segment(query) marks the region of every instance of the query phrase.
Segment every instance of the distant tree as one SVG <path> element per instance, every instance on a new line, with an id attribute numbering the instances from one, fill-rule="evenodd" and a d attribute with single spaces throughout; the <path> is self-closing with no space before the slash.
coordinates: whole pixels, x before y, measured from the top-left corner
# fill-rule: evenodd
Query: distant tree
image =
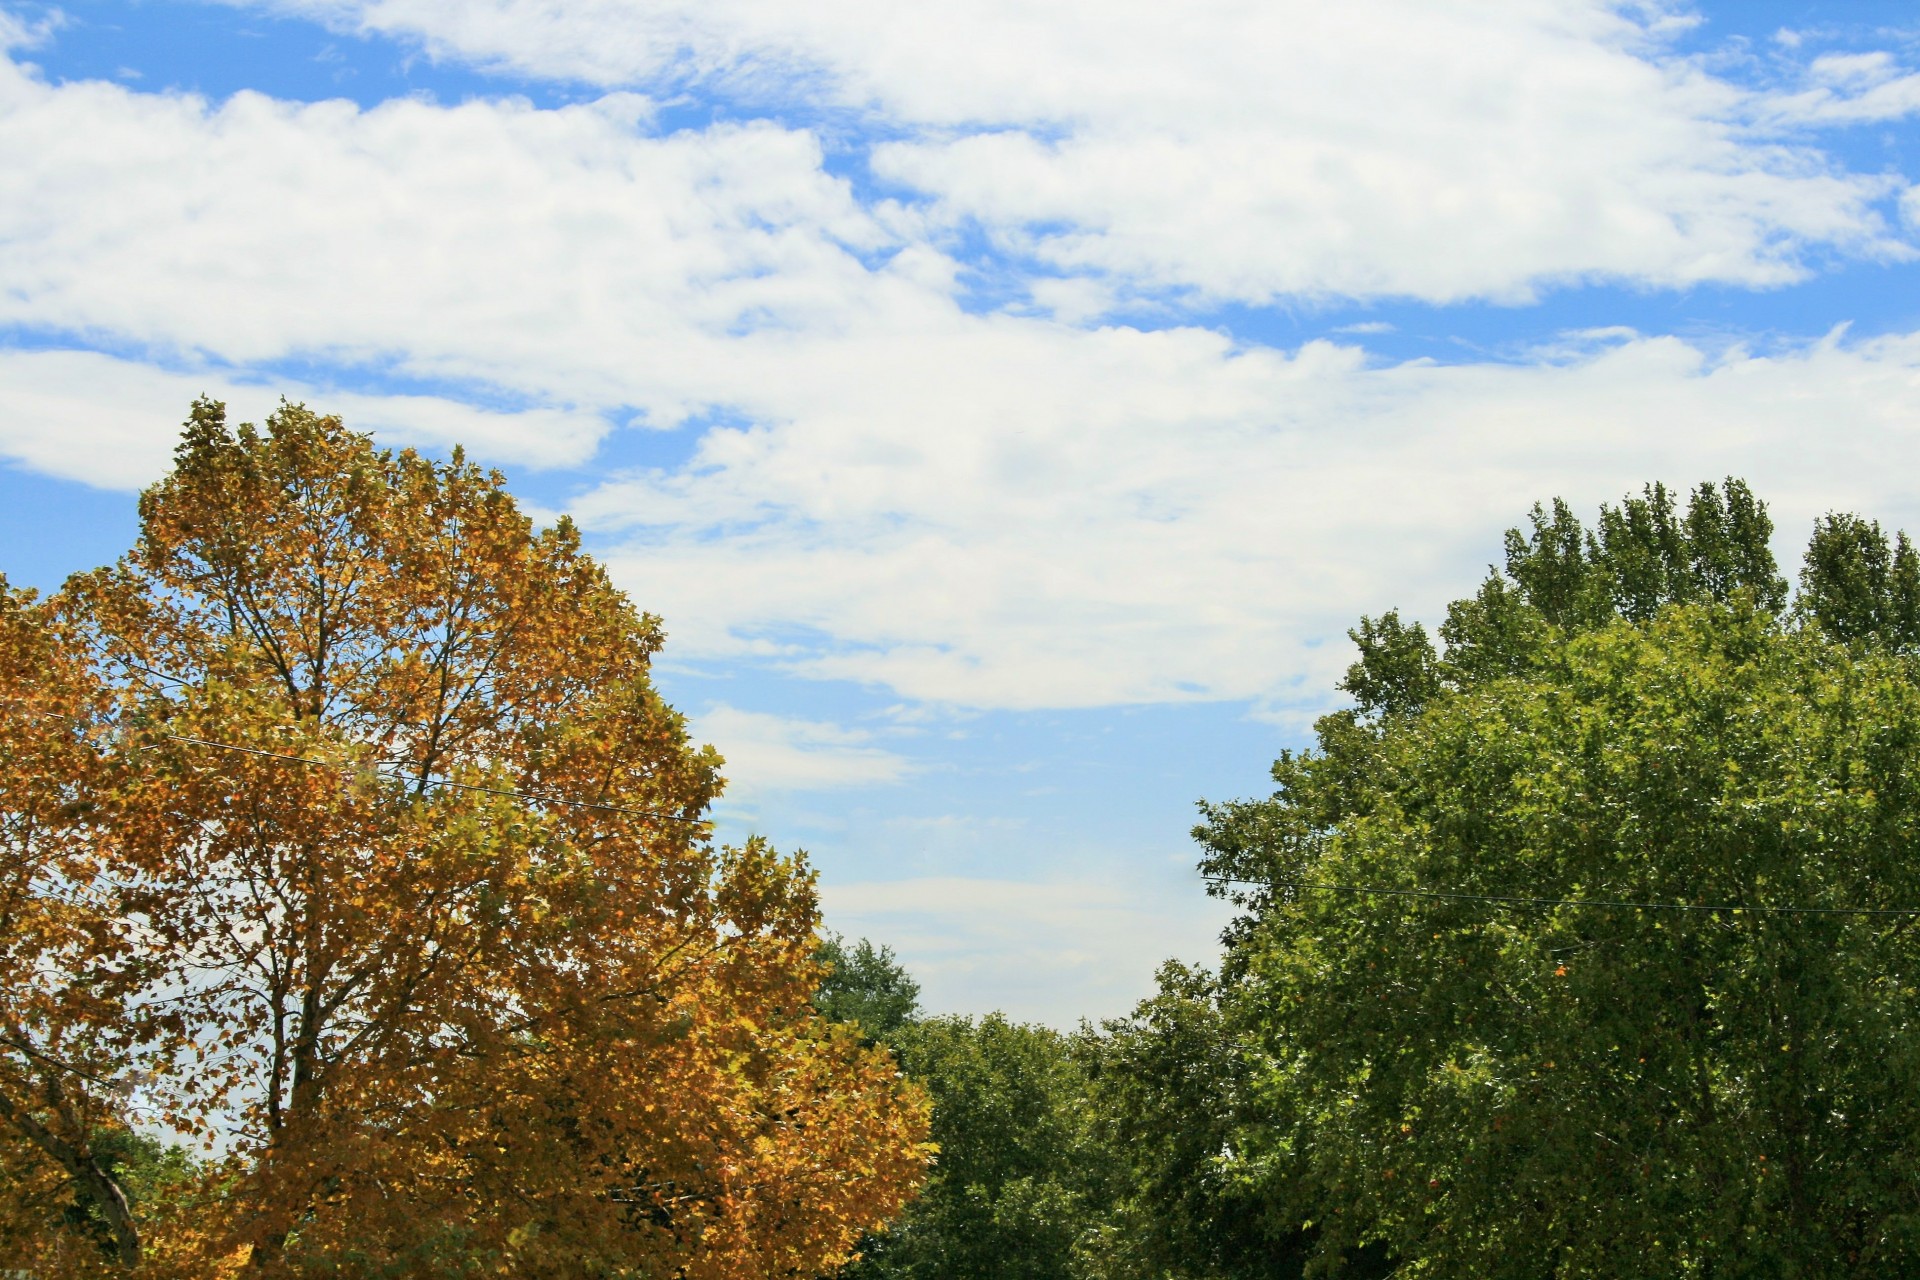
<path id="1" fill-rule="evenodd" d="M 1904 531 L 1890 541 L 1877 523 L 1846 515 L 1830 515 L 1817 522 L 1802 572 L 1797 606 L 1801 614 L 1838 641 L 1854 644 L 1871 644 L 1907 653 L 1920 648 L 1920 558 Z"/>
<path id="2" fill-rule="evenodd" d="M 537 531 L 491 472 L 378 449 L 334 419 L 285 405 L 260 430 L 196 403 L 170 475 L 142 496 L 140 542 L 117 566 L 77 578 L 45 605 L 10 595 L 0 616 L 0 809 L 7 911 L 0 915 L 0 1169 L 0 1261 L 42 1277 L 93 1272 L 273 1276 L 780 1276 L 830 1271 L 909 1195 L 926 1157 L 924 1105 L 885 1055 L 812 1011 L 818 912 L 812 874 L 758 842 L 716 850 L 703 823 L 721 761 L 693 745 L 648 678 L 661 629 L 614 588 L 565 522 Z M 226 1138 L 184 1197 L 195 1213 L 144 1218 L 137 1161 L 114 1156 L 134 1102 L 176 1129 Z M 67 1234 L 89 1247 L 55 1250 L 44 1207 L 78 1205 Z"/>
<path id="3" fill-rule="evenodd" d="M 1302 1275 L 1314 1238 L 1291 1218 L 1275 1212 L 1259 1171 L 1241 1148 L 1241 1129 L 1261 1115 L 1250 1090 L 1255 1062 L 1249 1039 L 1229 1023 L 1213 975 L 1169 961 L 1157 974 L 1158 991 L 1126 1018 L 1111 1020 L 1080 1040 L 1076 1050 L 1087 1064 L 1095 1137 L 1112 1155 L 1115 1204 L 1096 1238 L 1089 1242 L 1087 1274 L 1109 1280 L 1277 1280 Z"/>
<path id="4" fill-rule="evenodd" d="M 1507 536 L 1506 570 L 1450 610 L 1435 652 L 1393 615 L 1358 629 L 1361 657 L 1345 682 L 1359 705 L 1320 720 L 1315 750 L 1281 756 L 1271 797 L 1205 807 L 1203 869 L 1238 906 L 1216 1000 L 1246 1057 L 1217 1067 L 1247 1105 L 1192 1104 L 1193 1114 L 1231 1117 L 1185 1156 L 1188 1164 L 1255 1190 L 1275 1222 L 1312 1228 L 1317 1266 L 1336 1271 L 1342 1252 L 1370 1242 L 1399 1259 L 1397 1274 L 1472 1277 L 1671 1275 L 1905 1276 L 1919 1269 L 1920 939 L 1911 916 L 1844 913 L 1920 907 L 1920 676 L 1908 655 L 1911 549 L 1850 516 L 1819 525 L 1792 612 L 1768 549 L 1771 522 L 1742 483 L 1700 487 L 1683 516 L 1658 487 L 1603 513 L 1590 532 L 1559 502 Z M 1174 974 L 1148 1024 L 1207 1025 L 1205 988 Z M 1170 1090 L 1213 1048 L 1204 1033 L 1167 1068 L 1140 1073 Z M 1164 1125 L 1161 1142 L 1176 1153 L 1184 1136 Z"/>
<path id="5" fill-rule="evenodd" d="M 1069 1036 L 1042 1026 L 1014 1023 L 994 1013 L 978 1020 L 952 1016 L 921 1019 L 898 1028 L 890 1041 L 908 1074 L 928 1091 L 933 1103 L 933 1138 L 940 1151 L 924 1192 L 887 1231 L 869 1239 L 865 1257 L 845 1274 L 858 1280 L 1059 1280 L 1087 1273 L 1085 1248 L 1097 1240 L 1110 1207 L 1110 1154 L 1096 1139 L 1086 1078 Z"/>
<path id="6" fill-rule="evenodd" d="M 865 938 L 850 946 L 841 935 L 829 933 L 820 940 L 814 959 L 826 969 L 814 998 L 815 1008 L 830 1021 L 857 1025 L 868 1041 L 885 1041 L 919 1016 L 919 984 L 897 960 L 889 946 L 877 947 Z"/>

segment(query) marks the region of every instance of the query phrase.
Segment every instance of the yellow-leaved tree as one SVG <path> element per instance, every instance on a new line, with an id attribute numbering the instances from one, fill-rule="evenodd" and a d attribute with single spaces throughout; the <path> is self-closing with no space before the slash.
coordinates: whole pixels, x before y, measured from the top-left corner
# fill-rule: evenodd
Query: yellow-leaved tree
<path id="1" fill-rule="evenodd" d="M 38 976 L 1 994 L 2 1264 L 46 1274 L 773 1277 L 827 1274 L 911 1195 L 927 1159 L 925 1105 L 887 1057 L 813 1011 L 817 906 L 811 873 L 760 843 L 716 849 L 703 816 L 722 784 L 712 749 L 696 749 L 648 679 L 661 628 L 612 586 L 566 522 L 537 531 L 489 471 L 378 449 L 335 419 L 286 404 L 260 428 L 228 425 L 219 403 L 195 404 L 172 474 L 142 496 L 139 544 L 118 565 L 79 577 L 45 604 L 10 596 L 0 633 L 0 688 L 11 767 L 0 787 L 19 910 L 0 921 L 0 961 Z M 204 1136 L 214 1145 L 160 1193 L 136 1194 L 100 1141 L 144 1122 L 147 1130 Z"/>

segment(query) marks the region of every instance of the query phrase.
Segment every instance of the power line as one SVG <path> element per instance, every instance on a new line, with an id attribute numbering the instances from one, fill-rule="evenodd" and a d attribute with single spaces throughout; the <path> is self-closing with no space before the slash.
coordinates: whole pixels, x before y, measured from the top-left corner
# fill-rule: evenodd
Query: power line
<path id="1" fill-rule="evenodd" d="M 1203 877 L 1208 884 L 1241 885 L 1265 888 L 1284 888 L 1305 891 L 1343 892 L 1366 895 L 1536 906 L 1560 906 L 1626 910 L 1666 910 L 1716 913 L 1742 913 L 1799 915 L 1894 916 L 1907 917 L 1920 916 L 1920 908 L 1765 906 L 1558 898 L 1477 894 L 1302 881 L 1263 881 L 1221 877 Z"/>

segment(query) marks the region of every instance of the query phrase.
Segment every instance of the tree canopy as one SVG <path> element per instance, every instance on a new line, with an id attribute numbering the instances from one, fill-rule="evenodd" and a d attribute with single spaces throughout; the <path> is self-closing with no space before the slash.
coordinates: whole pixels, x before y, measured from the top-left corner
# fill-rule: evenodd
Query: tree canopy
<path id="1" fill-rule="evenodd" d="M 1583 524 L 1563 501 L 1536 506 L 1481 585 L 1430 631 L 1393 610 L 1357 623 L 1346 707 L 1317 721 L 1313 748 L 1280 756 L 1270 796 L 1202 806 L 1203 874 L 1237 909 L 1217 973 L 1169 963 L 1133 1015 L 1075 1031 L 921 1012 L 918 985 L 889 948 L 821 932 L 811 871 L 760 841 L 716 848 L 705 817 L 722 777 L 649 680 L 661 624 L 630 607 L 565 522 L 537 531 L 491 472 L 389 451 L 298 405 L 237 429 L 202 401 L 124 559 L 44 598 L 0 586 L 0 1266 L 37 1277 L 824 1276 L 863 1280 L 1259 1280 L 1295 1277 L 1905 1276 L 1920 1266 L 1920 859 L 1920 559 L 1906 535 L 1841 512 L 1819 519 L 1790 594 L 1764 504 L 1736 479 L 1675 496 L 1655 484 Z"/>
<path id="2" fill-rule="evenodd" d="M 850 945 L 840 934 L 829 934 L 821 939 L 815 957 L 826 969 L 814 999 L 815 1007 L 831 1021 L 856 1025 L 871 1042 L 889 1040 L 919 1017 L 919 984 L 898 961 L 891 948 L 863 938 Z"/>
<path id="3" fill-rule="evenodd" d="M 489 471 L 378 449 L 335 419 L 285 405 L 259 430 L 198 402 L 166 479 L 142 495 L 139 544 L 116 566 L 78 577 L 49 601 L 8 592 L 0 616 L 4 928 L 0 998 L 0 1246 L 5 1263 L 47 1277 L 158 1267 L 171 1274 L 320 1275 L 780 1276 L 826 1272 L 905 1201 L 926 1158 L 924 1105 L 885 1053 L 813 1011 L 817 908 L 811 872 L 762 843 L 714 848 L 703 813 L 721 786 L 718 756 L 693 746 L 647 675 L 662 630 L 611 585 L 565 522 L 537 531 Z M 111 1153 L 132 1122 L 212 1143 L 164 1204 L 144 1205 Z"/>
<path id="4" fill-rule="evenodd" d="M 992 1013 L 980 1019 L 952 1015 L 918 1019 L 899 1027 L 889 1039 L 907 1073 L 926 1087 L 933 1105 L 933 1137 L 939 1151 L 924 1193 L 886 1232 L 868 1240 L 865 1257 L 849 1273 L 849 1280 L 1058 1280 L 1088 1274 L 1084 1253 L 1108 1215 L 1110 1153 L 1093 1132 L 1093 1105 L 1072 1036 L 1043 1026 L 1016 1023 Z"/>
<path id="5" fill-rule="evenodd" d="M 1659 487 L 1603 512 L 1588 530 L 1559 502 L 1507 536 L 1505 568 L 1448 611 L 1439 647 L 1392 612 L 1355 628 L 1360 657 L 1344 683 L 1357 705 L 1318 722 L 1315 748 L 1276 761 L 1272 796 L 1205 807 L 1203 870 L 1242 910 L 1230 933 L 1217 1004 L 1253 1105 L 1210 1161 L 1214 1176 L 1258 1189 L 1272 1211 L 1313 1232 L 1320 1267 L 1360 1244 L 1385 1249 L 1403 1273 L 1442 1276 L 1907 1275 L 1920 1263 L 1913 1129 L 1920 1118 L 1919 918 L 1920 684 L 1912 656 L 1915 559 L 1907 540 L 1849 515 L 1819 522 L 1791 605 L 1769 550 L 1771 522 L 1742 483 L 1700 486 L 1682 514 Z"/>

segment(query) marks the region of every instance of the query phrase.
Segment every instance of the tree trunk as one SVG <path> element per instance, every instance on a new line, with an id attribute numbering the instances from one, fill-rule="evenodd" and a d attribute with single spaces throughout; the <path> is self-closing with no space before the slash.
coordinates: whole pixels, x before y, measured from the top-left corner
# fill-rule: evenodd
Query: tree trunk
<path id="1" fill-rule="evenodd" d="M 82 1196 L 98 1208 L 113 1234 L 116 1257 L 127 1268 L 137 1267 L 141 1259 L 142 1246 L 129 1202 L 118 1182 L 98 1164 L 89 1150 L 54 1133 L 0 1089 L 0 1116 L 63 1168 Z"/>

